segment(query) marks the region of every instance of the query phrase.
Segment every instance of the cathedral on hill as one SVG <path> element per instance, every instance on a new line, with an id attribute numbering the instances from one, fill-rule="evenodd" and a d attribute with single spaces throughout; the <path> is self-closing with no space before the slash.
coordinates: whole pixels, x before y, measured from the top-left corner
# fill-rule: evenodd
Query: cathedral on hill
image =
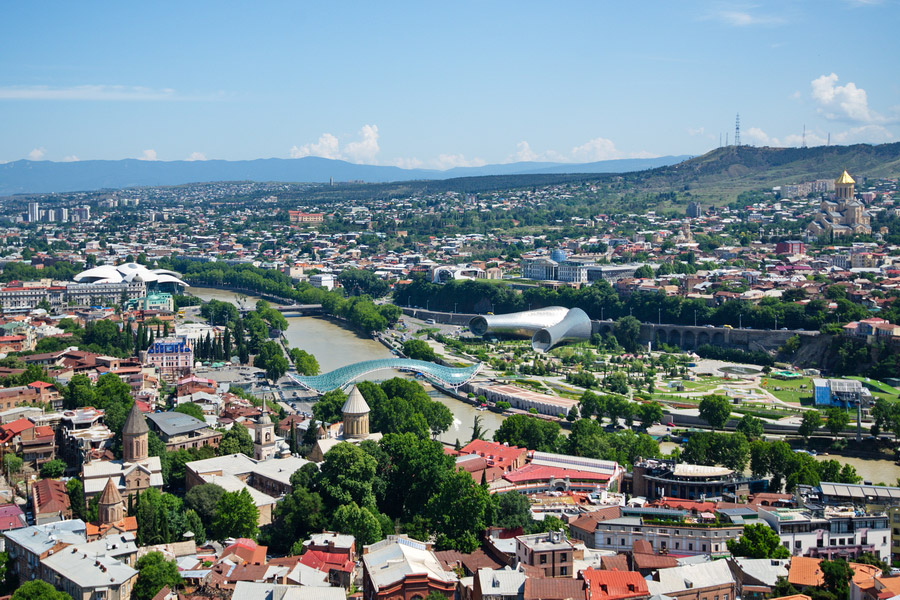
<path id="1" fill-rule="evenodd" d="M 814 219 L 807 227 L 808 236 L 817 237 L 824 235 L 831 235 L 838 237 L 847 235 L 860 234 L 864 235 L 871 234 L 870 215 L 865 209 L 864 205 L 855 198 L 855 181 L 846 170 L 835 182 L 835 195 L 834 200 L 823 200 L 820 206 L 820 210 L 815 214 Z"/>

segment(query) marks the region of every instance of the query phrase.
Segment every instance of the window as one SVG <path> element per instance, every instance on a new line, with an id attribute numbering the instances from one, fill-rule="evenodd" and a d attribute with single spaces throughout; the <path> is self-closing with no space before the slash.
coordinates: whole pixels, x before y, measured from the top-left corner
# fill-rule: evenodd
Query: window
<path id="1" fill-rule="evenodd" d="M 540 564 L 546 564 L 547 560 L 547 556 L 545 554 L 541 554 L 540 557 Z"/>
<path id="2" fill-rule="evenodd" d="M 802 544 L 801 541 L 797 540 L 799 541 L 795 541 L 794 545 L 795 549 L 799 550 L 800 549 L 802 548 Z"/>
<path id="3" fill-rule="evenodd" d="M 688 549 L 689 551 L 693 551 L 693 543 L 689 543 L 688 545 Z"/>
<path id="4" fill-rule="evenodd" d="M 680 543 L 679 542 L 675 542 L 675 548 L 677 551 L 680 547 Z"/>
<path id="5" fill-rule="evenodd" d="M 567 558 L 566 557 L 566 553 L 561 553 L 560 558 L 560 562 L 566 562 Z"/>
<path id="6" fill-rule="evenodd" d="M 625 540 L 623 537 L 620 541 L 620 545 L 623 546 L 625 546 Z"/>
<path id="7" fill-rule="evenodd" d="M 701 551 L 706 552 L 707 550 L 707 546 L 706 544 L 702 544 Z"/>
<path id="8" fill-rule="evenodd" d="M 560 570 L 560 574 L 564 576 L 568 575 L 567 574 L 567 567 L 563 566 L 562 566 Z"/>
<path id="9" fill-rule="evenodd" d="M 611 546 L 612 545 L 611 538 L 608 537 L 606 540 L 606 544 L 607 546 Z"/>

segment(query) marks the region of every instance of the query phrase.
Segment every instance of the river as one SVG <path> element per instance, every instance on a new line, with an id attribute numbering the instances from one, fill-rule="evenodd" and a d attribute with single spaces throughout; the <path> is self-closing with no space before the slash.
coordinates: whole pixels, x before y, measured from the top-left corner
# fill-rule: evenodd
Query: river
<path id="1" fill-rule="evenodd" d="M 391 352 L 378 341 L 362 336 L 327 318 L 291 316 L 286 316 L 289 326 L 284 334 L 289 346 L 303 349 L 315 356 L 323 373 L 357 362 L 392 357 Z M 482 428 L 486 429 L 489 437 L 500 425 L 504 417 L 489 411 L 477 411 L 470 405 L 426 386 L 431 397 L 445 405 L 453 414 L 454 422 L 450 429 L 438 437 L 442 441 L 453 444 L 458 438 L 464 445 L 470 438 L 476 415 L 481 417 Z M 238 293 L 214 288 L 190 287 L 188 293 L 207 301 L 215 299 L 238 305 Z M 385 370 L 370 374 L 367 379 L 378 381 L 397 376 L 409 376 L 393 370 Z M 245 305 L 252 307 L 259 298 L 255 296 L 245 296 Z"/>

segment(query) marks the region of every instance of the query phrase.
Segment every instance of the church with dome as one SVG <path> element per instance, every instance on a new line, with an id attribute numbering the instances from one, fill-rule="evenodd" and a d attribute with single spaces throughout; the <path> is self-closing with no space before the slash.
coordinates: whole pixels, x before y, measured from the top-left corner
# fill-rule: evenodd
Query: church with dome
<path id="1" fill-rule="evenodd" d="M 319 439 L 307 458 L 314 462 L 320 462 L 324 460 L 324 455 L 333 447 L 343 442 L 357 444 L 365 440 L 378 441 L 383 437 L 381 433 L 371 433 L 369 420 L 370 408 L 358 388 L 354 385 L 342 408 L 342 421 L 341 426 L 334 437 L 326 437 Z"/>
<path id="2" fill-rule="evenodd" d="M 835 182 L 835 195 L 833 200 L 823 200 L 813 220 L 807 227 L 807 232 L 810 237 L 830 236 L 839 237 L 858 234 L 863 235 L 871 234 L 871 216 L 865 209 L 864 205 L 855 197 L 855 181 L 845 169 L 842 174 Z"/>

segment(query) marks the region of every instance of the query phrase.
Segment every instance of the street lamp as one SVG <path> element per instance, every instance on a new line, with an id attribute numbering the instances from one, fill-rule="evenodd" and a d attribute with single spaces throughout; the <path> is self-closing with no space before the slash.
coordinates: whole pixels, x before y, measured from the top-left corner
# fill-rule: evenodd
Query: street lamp
<path id="1" fill-rule="evenodd" d="M 742 313 L 739 313 L 739 329 L 742 329 Z"/>
<path id="2" fill-rule="evenodd" d="M 659 308 L 658 311 L 658 324 L 661 325 L 661 308 Z"/>
<path id="3" fill-rule="evenodd" d="M 694 325 L 696 328 L 697 324 L 697 311 L 698 310 L 694 309 Z"/>
<path id="4" fill-rule="evenodd" d="M 454 302 L 454 313 L 458 312 L 457 311 L 458 302 Z"/>

